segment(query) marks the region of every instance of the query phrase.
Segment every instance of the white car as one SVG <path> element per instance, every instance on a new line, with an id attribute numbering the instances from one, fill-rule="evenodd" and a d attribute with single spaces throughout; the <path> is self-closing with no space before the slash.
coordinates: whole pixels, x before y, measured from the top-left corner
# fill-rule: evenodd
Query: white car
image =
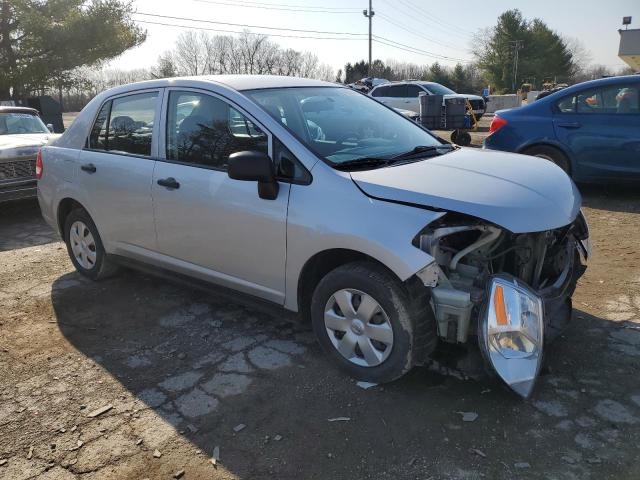
<path id="1" fill-rule="evenodd" d="M 5 106 L 0 106 L 0 202 L 29 198 L 36 196 L 36 156 L 38 149 L 50 140 L 58 137 L 60 135 L 53 134 L 43 122 L 37 110 L 25 107 Z"/>
<path id="2" fill-rule="evenodd" d="M 370 95 L 386 105 L 394 108 L 413 111 L 419 113 L 420 109 L 419 102 L 419 94 L 423 92 L 429 95 L 443 95 L 444 99 L 455 98 L 464 98 L 470 101 L 476 119 L 481 118 L 486 110 L 485 100 L 481 96 L 466 94 L 459 94 L 448 88 L 440 84 L 434 82 L 418 81 L 404 81 L 380 85 L 372 89 Z"/>

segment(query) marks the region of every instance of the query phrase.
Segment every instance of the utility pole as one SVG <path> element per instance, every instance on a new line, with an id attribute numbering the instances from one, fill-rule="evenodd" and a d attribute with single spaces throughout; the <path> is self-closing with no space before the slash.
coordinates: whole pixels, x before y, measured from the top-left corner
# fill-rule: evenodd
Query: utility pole
<path id="1" fill-rule="evenodd" d="M 363 10 L 363 15 L 368 18 L 369 28 L 368 47 L 369 45 L 368 68 L 368 73 L 370 77 L 372 73 L 371 71 L 372 63 L 372 19 L 375 14 L 372 8 L 372 0 L 369 0 L 369 7 L 367 11 L 367 9 Z"/>
<path id="2" fill-rule="evenodd" d="M 512 87 L 514 92 L 516 92 L 518 67 L 519 55 L 519 51 L 523 46 L 523 40 L 514 40 L 509 42 L 513 46 L 514 52 L 513 70 L 513 74 Z"/>

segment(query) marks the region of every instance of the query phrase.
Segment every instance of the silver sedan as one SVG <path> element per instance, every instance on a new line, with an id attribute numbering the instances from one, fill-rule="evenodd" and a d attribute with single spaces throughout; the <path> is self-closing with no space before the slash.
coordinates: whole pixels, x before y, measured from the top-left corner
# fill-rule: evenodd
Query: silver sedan
<path id="1" fill-rule="evenodd" d="M 157 80 L 114 88 L 95 97 L 61 138 L 41 150 L 38 193 L 43 215 L 67 243 L 71 260 L 79 272 L 97 281 L 116 271 L 118 265 L 149 268 L 210 285 L 310 320 L 320 343 L 337 366 L 362 381 L 387 382 L 428 361 L 436 348 L 447 343 L 458 344 L 470 355 L 479 348 L 500 377 L 523 397 L 530 395 L 540 368 L 543 345 L 559 333 L 571 316 L 571 296 L 589 255 L 588 227 L 580 211 L 581 198 L 574 184 L 560 168 L 542 159 L 464 148 L 447 143 L 392 109 L 350 89 L 321 81 L 273 76 L 214 76 Z"/>

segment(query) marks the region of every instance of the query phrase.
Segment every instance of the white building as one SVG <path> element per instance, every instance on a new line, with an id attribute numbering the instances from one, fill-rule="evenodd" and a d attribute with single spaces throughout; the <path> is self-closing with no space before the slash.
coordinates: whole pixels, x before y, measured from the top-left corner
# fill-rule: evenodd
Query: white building
<path id="1" fill-rule="evenodd" d="M 619 30 L 620 35 L 619 58 L 629 65 L 633 70 L 640 72 L 640 29 L 630 29 L 626 30 Z"/>

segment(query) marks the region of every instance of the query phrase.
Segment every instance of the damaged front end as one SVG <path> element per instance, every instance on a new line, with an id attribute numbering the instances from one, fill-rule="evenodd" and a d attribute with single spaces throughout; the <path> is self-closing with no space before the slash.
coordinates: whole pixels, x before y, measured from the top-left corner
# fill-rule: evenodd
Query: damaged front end
<path id="1" fill-rule="evenodd" d="M 446 342 L 460 344 L 477 341 L 484 357 L 501 379 L 520 395 L 526 398 L 531 394 L 542 360 L 544 343 L 553 339 L 565 328 L 571 318 L 571 298 L 578 279 L 584 273 L 590 252 L 588 226 L 581 212 L 571 224 L 561 228 L 540 232 L 515 234 L 479 219 L 456 213 L 449 213 L 428 226 L 414 240 L 415 245 L 433 257 L 435 261 L 419 272 L 418 276 L 426 286 L 431 288 L 431 300 L 438 326 L 438 335 Z"/>

